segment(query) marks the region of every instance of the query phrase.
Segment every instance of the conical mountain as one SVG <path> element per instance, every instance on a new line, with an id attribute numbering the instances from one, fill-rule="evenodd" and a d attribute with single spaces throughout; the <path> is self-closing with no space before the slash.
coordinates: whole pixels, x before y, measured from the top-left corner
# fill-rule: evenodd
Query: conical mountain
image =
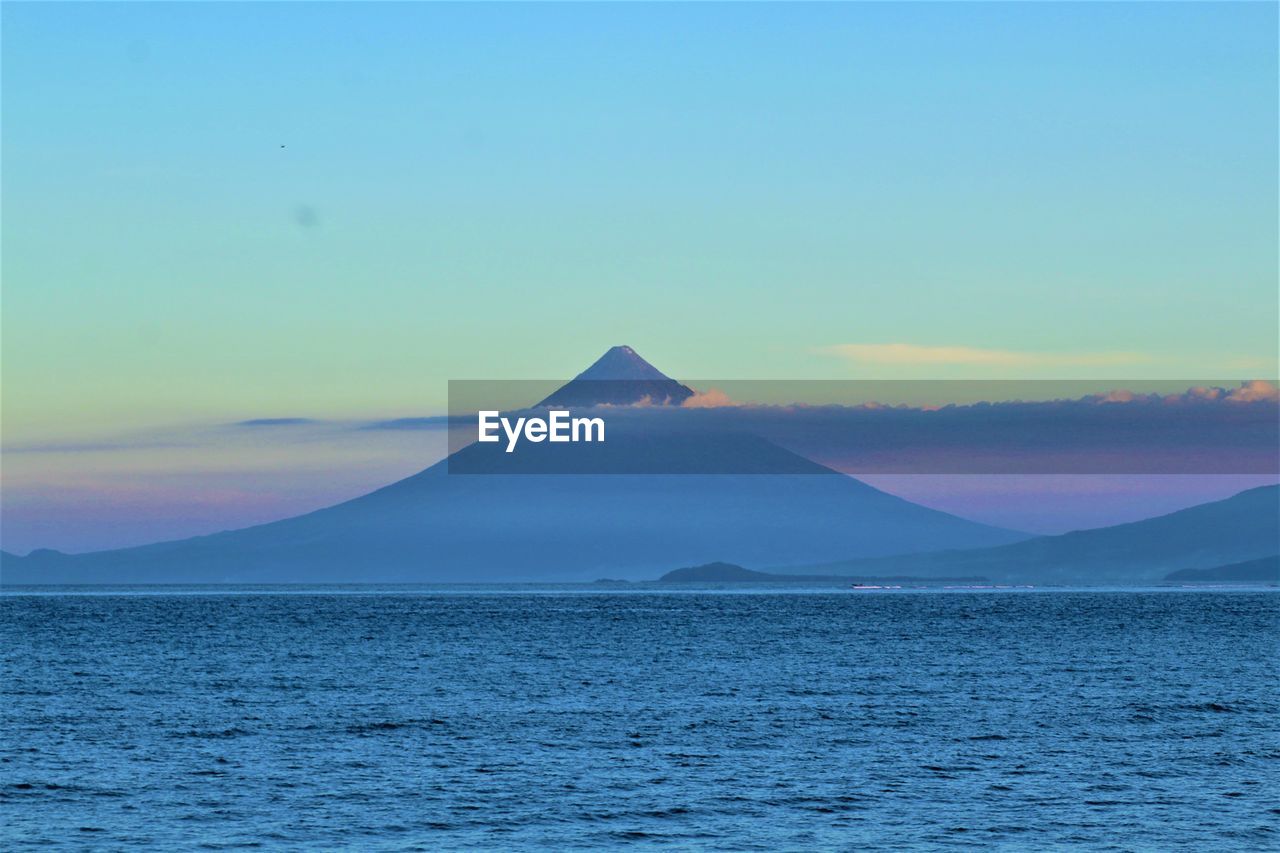
<path id="1" fill-rule="evenodd" d="M 473 444 L 414 476 L 336 506 L 259 526 L 148 546 L 77 555 L 40 552 L 24 557 L 2 556 L 0 583 L 298 583 L 558 581 L 614 577 L 650 580 L 675 567 L 723 560 L 753 566 L 806 563 L 938 549 L 992 546 L 1024 539 L 1026 535 L 978 524 L 894 497 L 755 436 L 612 431 L 606 442 L 594 445 L 532 444 L 509 455 L 497 444 Z M 620 400 L 598 391 L 639 382 L 649 398 L 669 401 L 692 391 L 658 372 L 629 348 L 619 346 L 550 398 L 554 405 L 593 405 Z"/>

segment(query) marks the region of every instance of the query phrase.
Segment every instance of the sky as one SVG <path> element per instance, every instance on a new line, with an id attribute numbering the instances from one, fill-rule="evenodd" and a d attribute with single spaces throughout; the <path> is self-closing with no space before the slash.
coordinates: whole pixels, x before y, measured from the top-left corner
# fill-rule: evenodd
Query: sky
<path id="1" fill-rule="evenodd" d="M 786 4 L 3 4 L 1 413 L 5 547 L 121 545 L 286 515 L 418 470 L 429 451 L 422 436 L 322 444 L 223 438 L 216 425 L 283 416 L 347 422 L 440 412 L 450 379 L 570 378 L 613 344 L 629 344 L 671 375 L 753 379 L 1060 378 L 1123 381 L 1277 376 L 1277 6 L 1268 3 Z"/>

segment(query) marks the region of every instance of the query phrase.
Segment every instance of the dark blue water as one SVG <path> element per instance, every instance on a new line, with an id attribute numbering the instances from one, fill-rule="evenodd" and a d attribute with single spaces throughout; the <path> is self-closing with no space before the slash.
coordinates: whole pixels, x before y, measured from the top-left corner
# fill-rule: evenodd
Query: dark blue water
<path id="1" fill-rule="evenodd" d="M 1273 592 L 1114 592 L 713 594 L 224 594 L 0 597 L 4 697 L 0 717 L 0 847 L 56 843 L 97 847 L 304 846 L 386 849 L 676 846 L 736 849 L 963 847 L 1260 850 L 1280 845 L 1280 700 L 1276 685 L 1280 596 Z"/>

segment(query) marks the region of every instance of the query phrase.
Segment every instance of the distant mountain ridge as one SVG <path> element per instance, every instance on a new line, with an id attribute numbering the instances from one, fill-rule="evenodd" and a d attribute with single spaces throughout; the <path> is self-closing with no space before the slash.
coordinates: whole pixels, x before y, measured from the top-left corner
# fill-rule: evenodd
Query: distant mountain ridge
<path id="1" fill-rule="evenodd" d="M 1264 486 L 1245 491 L 1224 500 L 1198 505 L 1159 517 L 1108 527 L 1040 537 L 997 547 L 846 560 L 833 563 L 799 564 L 780 570 L 788 573 L 901 574 L 933 577 L 948 575 L 984 575 L 994 580 L 1058 584 L 1159 583 L 1172 571 L 1213 567 L 1275 555 L 1280 541 L 1280 486 Z"/>
<path id="2" fill-rule="evenodd" d="M 1173 572 L 1166 577 L 1167 582 L 1280 582 L 1280 554 L 1271 556 L 1203 569 L 1184 569 Z"/>

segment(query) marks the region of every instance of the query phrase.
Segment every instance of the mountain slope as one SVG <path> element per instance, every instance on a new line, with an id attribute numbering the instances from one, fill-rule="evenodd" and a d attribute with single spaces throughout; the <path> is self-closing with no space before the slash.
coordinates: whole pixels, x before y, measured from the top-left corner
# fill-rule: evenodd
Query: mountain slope
<path id="1" fill-rule="evenodd" d="M 790 573 L 905 574 L 929 577 L 952 575 L 981 575 L 998 580 L 1039 583 L 1141 583 L 1161 581 L 1170 571 L 1212 567 L 1276 554 L 1280 540 L 1280 485 L 1251 489 L 1224 500 L 1195 506 L 1159 517 L 1116 526 L 1042 537 L 993 548 L 908 555 L 876 559 L 853 559 L 815 565 L 795 564 Z"/>
<path id="2" fill-rule="evenodd" d="M 972 547 L 1015 541 L 1025 535 L 977 524 L 894 497 L 757 438 L 746 436 L 702 436 L 645 445 L 644 465 L 665 473 L 604 475 L 522 473 L 521 458 L 537 472 L 540 456 L 509 455 L 512 474 L 449 474 L 448 460 L 363 497 L 313 513 L 247 529 L 134 548 L 80 555 L 45 552 L 23 558 L 5 558 L 0 570 L 1 583 L 434 582 L 591 579 L 603 575 L 643 580 L 674 565 L 691 565 L 722 559 L 757 565 L 831 560 L 851 553 L 872 556 L 934 548 Z M 493 445 L 471 445 L 460 454 L 493 453 Z M 734 474 L 705 474 L 705 465 L 741 472 Z"/>

